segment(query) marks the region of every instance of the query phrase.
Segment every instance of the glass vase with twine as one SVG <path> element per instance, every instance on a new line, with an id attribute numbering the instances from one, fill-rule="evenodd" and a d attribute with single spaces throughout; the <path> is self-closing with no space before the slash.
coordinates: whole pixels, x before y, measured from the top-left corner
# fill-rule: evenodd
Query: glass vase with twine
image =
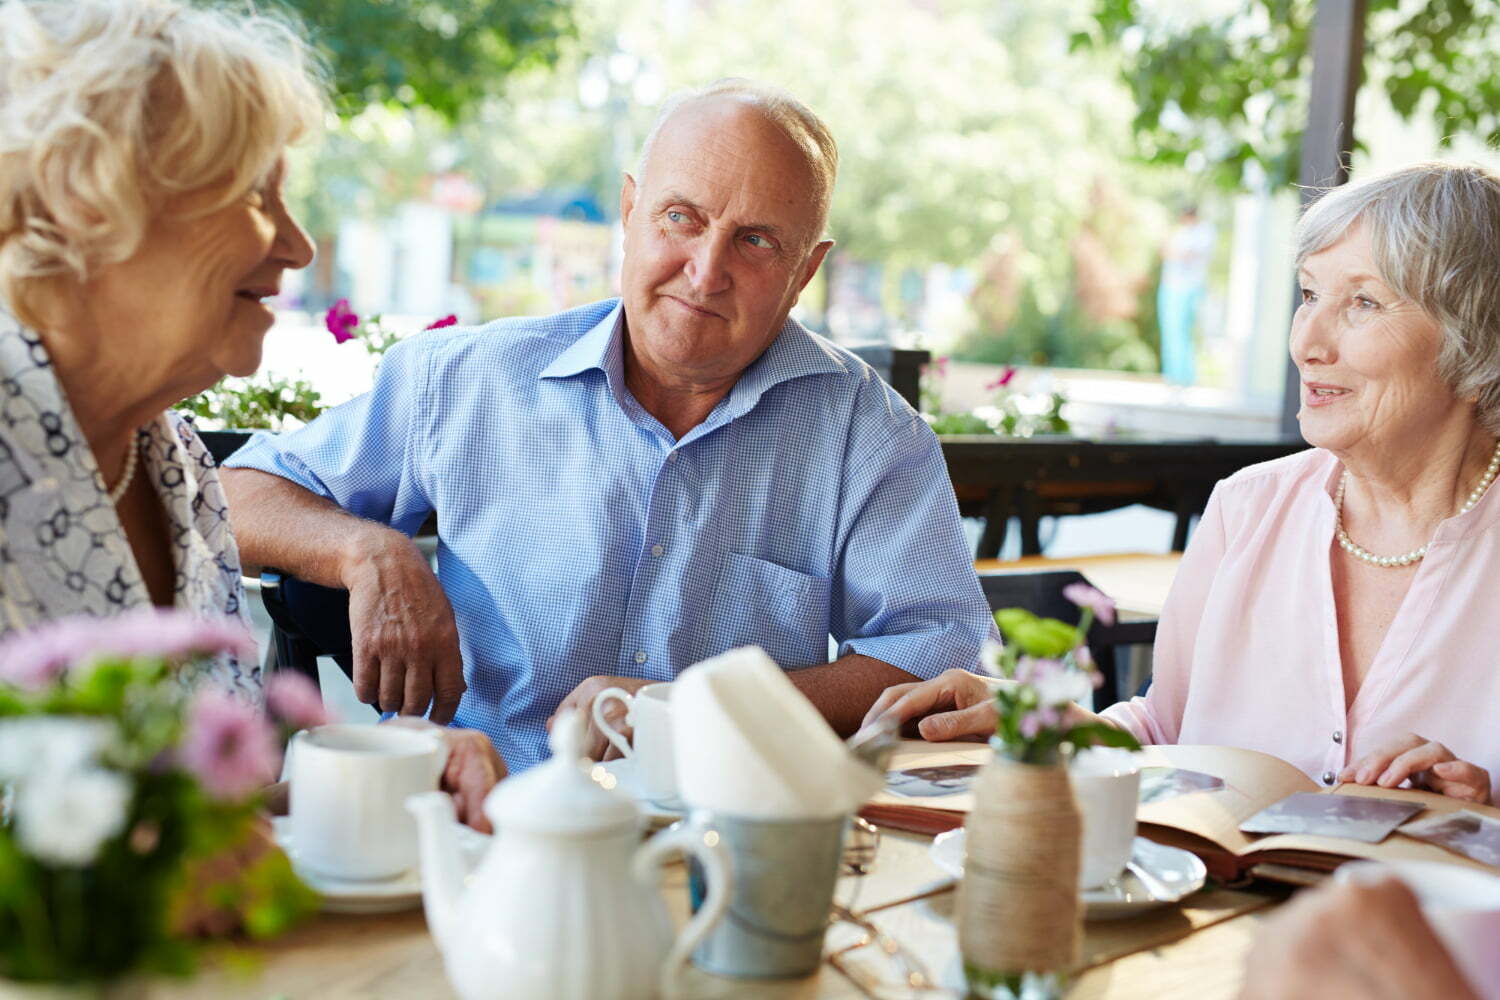
<path id="1" fill-rule="evenodd" d="M 1081 858 L 1081 821 L 1068 776 L 1067 761 L 1073 749 L 1100 744 L 1139 749 L 1132 735 L 1078 710 L 1077 703 L 1089 697 L 1102 678 L 1087 656 L 1085 640 L 1094 618 L 1112 624 L 1114 603 L 1089 585 L 1078 582 L 1063 592 L 1083 610 L 1077 625 L 1041 618 L 1021 609 L 1002 609 L 994 614 L 1006 646 L 987 646 L 980 663 L 996 678 L 997 732 L 990 742 L 995 752 L 973 784 L 974 805 L 966 820 L 966 861 L 957 901 L 959 941 L 970 1000 L 1050 1000 L 1061 996 L 1079 955 L 1082 914 L 1077 891 Z"/>

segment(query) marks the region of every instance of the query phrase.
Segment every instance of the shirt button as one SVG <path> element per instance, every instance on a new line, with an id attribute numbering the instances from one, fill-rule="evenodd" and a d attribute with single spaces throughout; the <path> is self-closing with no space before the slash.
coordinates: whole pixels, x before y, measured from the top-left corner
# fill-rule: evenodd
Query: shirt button
<path id="1" fill-rule="evenodd" d="M 1342 731 L 1334 731 L 1332 734 L 1332 739 L 1335 744 L 1342 744 L 1343 740 L 1343 735 Z"/>
<path id="2" fill-rule="evenodd" d="M 1322 775 L 1322 780 L 1324 784 L 1331 785 L 1334 783 L 1336 776 L 1333 771 L 1329 770 L 1324 772 Z"/>
<path id="3" fill-rule="evenodd" d="M 675 451 L 671 451 L 667 457 L 669 462 L 675 462 L 678 457 L 678 453 Z"/>
<path id="4" fill-rule="evenodd" d="M 647 662 L 648 658 L 648 654 L 643 650 L 641 651 L 637 651 L 634 656 L 634 660 L 636 664 L 643 664 Z"/>
<path id="5" fill-rule="evenodd" d="M 652 546 L 650 550 L 652 556 L 656 557 L 660 557 L 665 553 L 665 548 L 662 544 L 658 543 Z"/>

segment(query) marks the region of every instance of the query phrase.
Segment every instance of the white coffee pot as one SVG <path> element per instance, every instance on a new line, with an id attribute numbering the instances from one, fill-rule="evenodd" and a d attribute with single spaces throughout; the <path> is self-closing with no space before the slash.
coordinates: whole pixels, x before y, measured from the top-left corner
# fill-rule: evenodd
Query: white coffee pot
<path id="1" fill-rule="evenodd" d="M 551 733 L 551 759 L 494 787 L 483 807 L 497 835 L 470 877 L 456 841 L 453 804 L 444 792 L 425 792 L 405 800 L 417 820 L 423 899 L 428 924 L 442 953 L 450 982 L 463 1000 L 646 1000 L 677 995 L 677 980 L 691 952 L 728 906 L 731 875 L 726 851 L 715 841 L 706 844 L 702 830 L 669 828 L 640 844 L 641 816 L 634 802 L 622 792 L 604 788 L 589 777 L 583 752 L 584 721 L 577 712 L 558 716 Z M 694 857 L 703 867 L 708 888 L 702 906 L 674 941 L 671 922 L 658 887 L 660 861 L 677 850 Z"/>

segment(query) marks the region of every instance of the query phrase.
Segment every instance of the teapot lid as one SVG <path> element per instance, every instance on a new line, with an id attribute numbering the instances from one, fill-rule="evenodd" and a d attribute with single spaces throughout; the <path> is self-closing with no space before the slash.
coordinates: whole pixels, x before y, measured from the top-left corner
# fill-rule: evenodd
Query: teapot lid
<path id="1" fill-rule="evenodd" d="M 592 779 L 587 768 L 595 766 L 584 754 L 585 722 L 581 712 L 570 711 L 556 717 L 549 735 L 552 757 L 525 772 L 500 782 L 489 795 L 483 809 L 497 832 L 509 829 L 543 833 L 577 834 L 601 832 L 637 825 L 641 815 L 634 801 L 622 791 L 608 788 Z"/>

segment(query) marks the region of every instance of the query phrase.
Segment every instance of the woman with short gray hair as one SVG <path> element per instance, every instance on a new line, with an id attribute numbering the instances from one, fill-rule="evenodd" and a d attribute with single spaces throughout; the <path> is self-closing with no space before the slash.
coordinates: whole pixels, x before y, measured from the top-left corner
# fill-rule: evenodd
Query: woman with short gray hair
<path id="1" fill-rule="evenodd" d="M 1288 760 L 1324 784 L 1416 785 L 1457 797 L 1488 803 L 1500 768 L 1500 732 L 1492 707 L 1500 704 L 1500 616 L 1494 613 L 1494 583 L 1500 572 L 1500 491 L 1491 490 L 1500 457 L 1500 175 L 1476 166 L 1426 162 L 1332 190 L 1308 208 L 1298 228 L 1300 299 L 1289 346 L 1303 384 L 1299 420 L 1309 451 L 1242 470 L 1218 484 L 1184 557 L 1161 617 L 1155 649 L 1154 680 L 1146 695 L 1105 709 L 1103 717 L 1149 744 L 1212 743 L 1265 751 Z M 903 720 L 925 714 L 921 733 L 933 740 L 993 730 L 988 690 L 972 674 L 954 672 L 887 692 L 871 711 Z"/>

